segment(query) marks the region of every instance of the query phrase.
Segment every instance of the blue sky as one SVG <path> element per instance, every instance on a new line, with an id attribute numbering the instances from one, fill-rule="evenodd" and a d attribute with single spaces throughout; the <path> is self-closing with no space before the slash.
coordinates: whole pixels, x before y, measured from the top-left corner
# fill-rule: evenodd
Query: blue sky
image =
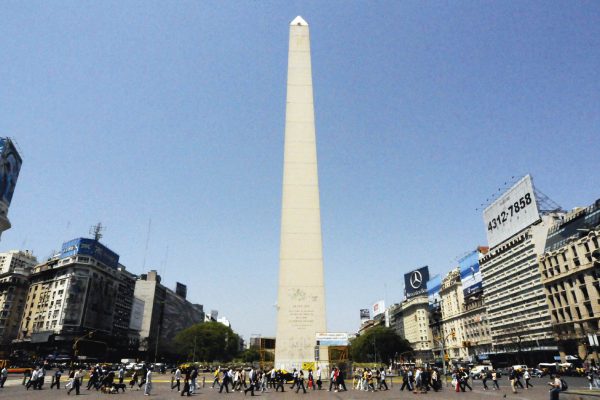
<path id="1" fill-rule="evenodd" d="M 151 1 L 53 2 L 31 1 L 0 3 L 0 134 L 17 140 L 24 162 L 9 214 L 13 228 L 3 234 L 0 249 L 31 249 L 42 260 L 72 237 L 87 236 L 90 226 L 100 221 L 107 226 L 103 242 L 121 255 L 121 262 L 135 273 L 157 268 L 169 287 L 177 280 L 188 284 L 189 298 L 230 318 L 234 329 L 245 336 L 275 334 L 283 150 L 288 24 L 298 14 L 310 23 L 329 331 L 355 331 L 359 325 L 359 310 L 383 298 L 392 303 L 402 299 L 403 273 L 426 264 L 434 274 L 452 269 L 458 257 L 486 242 L 480 206 L 515 176 L 531 173 L 538 188 L 565 208 L 589 204 L 599 198 L 600 144 L 600 4 L 591 1 L 453 2 L 382 1 L 378 2 L 299 2 Z"/>

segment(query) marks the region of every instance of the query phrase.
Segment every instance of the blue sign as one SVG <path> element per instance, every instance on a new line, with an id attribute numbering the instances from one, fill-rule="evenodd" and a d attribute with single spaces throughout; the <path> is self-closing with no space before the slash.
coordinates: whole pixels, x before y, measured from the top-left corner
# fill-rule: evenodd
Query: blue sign
<path id="1" fill-rule="evenodd" d="M 461 283 L 462 281 L 464 296 L 466 298 L 482 291 L 482 279 L 479 267 L 479 251 L 475 250 L 459 260 Z"/>
<path id="2" fill-rule="evenodd" d="M 0 138 L 0 201 L 4 203 L 6 207 L 10 206 L 16 184 L 21 167 L 22 160 L 12 141 L 8 138 Z"/>
<path id="3" fill-rule="evenodd" d="M 118 268 L 119 255 L 109 249 L 105 246 L 93 239 L 78 238 L 67 242 L 63 243 L 60 256 L 61 259 L 75 255 L 84 255 L 92 257 L 98 261 L 112 268 Z"/>

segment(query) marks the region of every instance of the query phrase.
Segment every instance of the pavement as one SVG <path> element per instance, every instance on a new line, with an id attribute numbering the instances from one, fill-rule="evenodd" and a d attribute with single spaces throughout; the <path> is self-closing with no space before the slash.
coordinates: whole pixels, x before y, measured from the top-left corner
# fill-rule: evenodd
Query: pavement
<path id="1" fill-rule="evenodd" d="M 294 399 L 298 400 L 303 398 L 315 400 L 356 400 L 371 399 L 375 400 L 394 399 L 422 399 L 439 400 L 460 398 L 467 400 L 545 400 L 549 399 L 547 379 L 541 379 L 531 380 L 535 387 L 528 390 L 521 390 L 514 395 L 511 391 L 508 383 L 504 378 L 500 383 L 501 389 L 497 391 L 490 390 L 483 391 L 481 381 L 472 382 L 473 392 L 457 393 L 445 386 L 441 392 L 430 392 L 426 394 L 416 394 L 400 390 L 400 382 L 398 378 L 389 383 L 390 391 L 365 392 L 351 389 L 346 392 L 330 392 L 326 390 L 308 391 L 306 395 L 301 392 L 297 394 L 289 389 L 288 385 L 285 393 L 271 391 L 264 393 L 257 393 L 258 400 L 283 400 Z M 73 392 L 68 397 L 63 385 L 62 390 L 49 389 L 49 381 L 48 377 L 42 390 L 27 390 L 21 385 L 22 379 L 10 376 L 4 388 L 0 389 L 0 399 L 19 400 L 46 400 L 76 398 L 82 400 L 138 399 L 167 400 L 181 399 L 179 393 L 170 389 L 170 375 L 160 375 L 155 378 L 153 390 L 151 396 L 144 396 L 143 390 L 128 390 L 124 393 L 109 395 L 92 389 L 88 391 L 83 386 L 79 397 Z M 560 396 L 560 400 L 600 400 L 600 390 L 591 391 L 587 389 L 587 381 L 583 378 L 566 378 L 569 385 L 569 392 L 563 392 Z M 217 389 L 210 389 L 210 382 L 207 378 L 204 388 L 200 387 L 196 394 L 190 396 L 198 400 L 210 400 L 214 399 L 233 400 L 245 397 L 242 392 L 219 393 Z M 347 386 L 351 387 L 351 380 Z"/>

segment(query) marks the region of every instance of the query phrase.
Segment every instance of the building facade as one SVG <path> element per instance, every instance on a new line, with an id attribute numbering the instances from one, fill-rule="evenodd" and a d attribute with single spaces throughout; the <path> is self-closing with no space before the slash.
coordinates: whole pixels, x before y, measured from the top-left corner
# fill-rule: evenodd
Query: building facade
<path id="1" fill-rule="evenodd" d="M 566 215 L 564 220 L 558 221 L 550 228 L 544 252 L 539 258 L 539 269 L 546 299 L 549 307 L 555 337 L 559 346 L 561 361 L 565 363 L 567 355 L 579 356 L 583 360 L 598 360 L 597 339 L 600 328 L 600 200 L 593 205 L 586 208 L 575 209 Z"/>
<path id="2" fill-rule="evenodd" d="M 12 139 L 8 138 L 0 138 L 0 236 L 12 226 L 8 217 L 8 213 L 19 174 L 22 163 L 21 157 Z"/>
<path id="3" fill-rule="evenodd" d="M 467 349 L 464 345 L 466 334 L 463 328 L 462 314 L 464 302 L 463 287 L 461 282 L 459 269 L 458 268 L 451 271 L 442 281 L 440 293 L 441 303 L 441 329 L 440 333 L 443 337 L 445 351 L 449 360 L 453 363 L 457 363 L 466 361 L 468 357 Z"/>
<path id="4" fill-rule="evenodd" d="M 94 239 L 79 238 L 63 244 L 62 250 L 45 262 L 35 266 L 29 279 L 30 283 L 25 306 L 16 343 L 22 348 L 36 351 L 38 357 L 47 352 L 72 354 L 73 350 L 80 355 L 86 354 L 90 356 L 105 357 L 112 351 L 118 351 L 118 338 L 120 322 L 116 322 L 132 311 L 126 311 L 127 303 L 119 297 L 120 293 L 119 286 L 123 278 L 123 271 L 119 270 L 118 255 Z M 119 301 L 121 315 L 116 318 L 116 306 Z M 75 342 L 79 345 L 73 348 Z"/>
<path id="5" fill-rule="evenodd" d="M 423 296 L 416 296 L 405 300 L 402 304 L 402 311 L 405 339 L 410 342 L 414 352 L 416 362 L 419 364 L 431 360 L 433 356 L 432 349 L 433 338 L 429 321 L 429 301 L 427 295 Z"/>
<path id="6" fill-rule="evenodd" d="M 142 274 L 136 282 L 133 299 L 142 305 L 142 310 L 139 349 L 144 353 L 147 360 L 160 360 L 162 356 L 169 355 L 176 351 L 172 347 L 172 341 L 178 332 L 195 324 L 204 322 L 205 316 L 202 305 L 189 303 L 182 295 L 188 292 L 180 282 L 177 286 L 180 295 L 161 284 L 161 278 L 155 270 L 151 270 L 146 274 Z"/>
<path id="7" fill-rule="evenodd" d="M 541 216 L 541 220 L 514 235 L 491 249 L 481 260 L 481 268 L 487 313 L 492 339 L 494 354 L 501 354 L 505 357 L 511 358 L 514 362 L 536 364 L 552 358 L 558 349 L 554 340 L 549 311 L 538 265 L 538 258 L 543 252 L 549 227 L 562 218 L 562 214 L 552 213 Z"/>
<path id="8" fill-rule="evenodd" d="M 19 325 L 24 311 L 29 285 L 29 277 L 33 268 L 37 263 L 37 259 L 31 252 L 27 251 L 12 250 L 5 253 L 0 253 L 0 356 L 7 358 L 10 344 L 12 340 L 16 339 L 19 332 Z"/>

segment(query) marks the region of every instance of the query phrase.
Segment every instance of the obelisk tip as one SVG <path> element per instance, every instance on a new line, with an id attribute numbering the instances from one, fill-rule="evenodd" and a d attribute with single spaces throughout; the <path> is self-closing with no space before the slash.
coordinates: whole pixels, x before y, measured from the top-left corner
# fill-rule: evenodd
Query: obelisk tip
<path id="1" fill-rule="evenodd" d="M 307 26 L 308 26 L 308 24 L 301 16 L 297 16 L 290 24 L 290 25 Z"/>

